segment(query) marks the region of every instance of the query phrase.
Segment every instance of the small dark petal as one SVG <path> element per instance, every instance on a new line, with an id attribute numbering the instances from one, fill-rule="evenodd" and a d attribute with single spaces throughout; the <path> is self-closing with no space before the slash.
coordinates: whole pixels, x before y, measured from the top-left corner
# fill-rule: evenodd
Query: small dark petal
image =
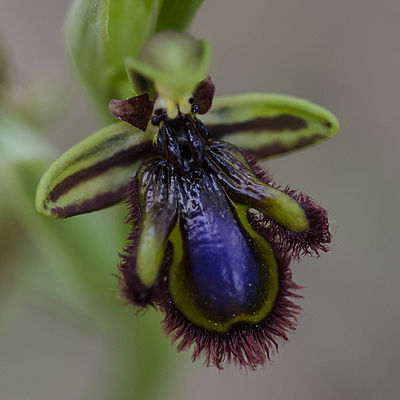
<path id="1" fill-rule="evenodd" d="M 144 94 L 124 100 L 111 100 L 109 106 L 109 112 L 115 117 L 126 122 L 127 122 L 143 131 L 145 131 L 152 114 L 154 102 L 150 100 L 147 93 L 142 93 Z"/>
<path id="2" fill-rule="evenodd" d="M 214 366 L 220 369 L 232 362 L 241 367 L 248 368 L 253 370 L 269 361 L 274 353 L 278 351 L 278 342 L 285 342 L 289 340 L 288 333 L 296 328 L 297 316 L 300 307 L 294 303 L 293 299 L 301 297 L 294 292 L 300 287 L 293 282 L 290 267 L 291 258 L 283 248 L 276 255 L 279 267 L 279 292 L 273 308 L 264 321 L 256 325 L 246 324 L 237 325 L 226 333 L 209 332 L 188 321 L 175 307 L 171 299 L 160 305 L 160 309 L 166 314 L 163 325 L 166 334 L 171 336 L 172 343 L 179 341 L 178 351 L 188 350 L 194 345 L 192 361 L 204 356 L 205 366 Z"/>
<path id="3" fill-rule="evenodd" d="M 198 105 L 198 111 L 195 111 L 201 114 L 205 114 L 211 108 L 213 99 L 215 92 L 215 86 L 210 76 L 209 76 L 201 82 L 199 84 L 196 88 L 193 94 L 193 104 Z"/>
<path id="4" fill-rule="evenodd" d="M 326 252 L 330 251 L 330 246 L 332 239 L 332 235 L 329 229 L 329 224 L 327 210 L 317 204 L 308 196 L 300 192 L 293 190 L 288 186 L 284 189 L 275 184 L 270 175 L 257 164 L 252 157 L 246 154 L 249 162 L 259 180 L 285 192 L 299 203 L 304 210 L 309 223 L 309 229 L 305 232 L 299 233 L 295 233 L 288 231 L 272 220 L 260 215 L 256 215 L 252 214 L 252 224 L 261 224 L 268 225 L 270 230 L 270 235 L 276 239 L 273 240 L 289 247 L 294 257 L 298 258 L 305 255 L 309 255 L 318 257 L 321 251 Z"/>

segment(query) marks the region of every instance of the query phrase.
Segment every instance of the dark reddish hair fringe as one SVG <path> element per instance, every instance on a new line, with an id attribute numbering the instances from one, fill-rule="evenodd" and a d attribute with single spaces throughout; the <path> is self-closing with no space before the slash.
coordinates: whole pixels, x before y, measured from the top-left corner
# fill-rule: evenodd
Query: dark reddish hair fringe
<path id="1" fill-rule="evenodd" d="M 294 258 L 298 259 L 302 256 L 309 255 L 319 258 L 320 252 L 327 252 L 331 250 L 332 235 L 330 231 L 327 210 L 315 203 L 310 197 L 287 186 L 284 189 L 275 183 L 271 175 L 265 170 L 260 167 L 251 154 L 245 153 L 247 160 L 260 181 L 286 193 L 300 204 L 305 213 L 309 223 L 309 229 L 305 232 L 297 233 L 291 232 L 284 228 L 274 221 L 264 216 L 259 217 L 263 220 L 259 222 L 269 226 L 270 233 L 270 237 L 274 237 L 276 242 L 288 246 Z"/>

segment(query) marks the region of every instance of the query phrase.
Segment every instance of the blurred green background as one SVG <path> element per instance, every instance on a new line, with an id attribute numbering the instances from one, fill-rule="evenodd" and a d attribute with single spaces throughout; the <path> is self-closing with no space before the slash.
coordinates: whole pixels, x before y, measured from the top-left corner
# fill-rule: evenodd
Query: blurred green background
<path id="1" fill-rule="evenodd" d="M 297 283 L 306 285 L 298 329 L 270 366 L 248 375 L 231 367 L 222 372 L 191 363 L 189 354 L 177 354 L 162 335 L 157 316 L 136 317 L 117 297 L 116 270 L 118 252 L 125 242 L 124 207 L 63 221 L 48 221 L 36 215 L 30 200 L 41 165 L 30 166 L 28 175 L 22 161 L 15 164 L 11 172 L 6 166 L 8 152 L 1 153 L 0 316 L 0 398 L 6 400 L 89 399 L 244 399 L 298 400 L 323 399 L 397 399 L 400 395 L 398 378 L 400 321 L 398 289 L 400 272 L 397 250 L 400 200 L 399 163 L 400 137 L 398 133 L 400 53 L 397 48 L 400 35 L 400 5 L 398 0 L 362 1 L 353 0 L 284 2 L 277 0 L 219 0 L 205 1 L 190 29 L 197 36 L 208 40 L 213 48 L 212 73 L 219 95 L 255 91 L 286 93 L 307 98 L 332 110 L 341 121 L 341 130 L 335 138 L 325 144 L 271 161 L 268 165 L 279 183 L 291 185 L 309 194 L 328 209 L 336 233 L 334 251 L 318 260 L 310 258 L 295 266 Z M 43 152 L 43 165 L 56 156 L 40 140 L 49 142 L 61 152 L 102 125 L 72 69 L 63 43 L 62 26 L 69 0 L 3 0 L 0 7 L 0 28 L 13 66 L 14 98 L 27 120 L 22 128 L 8 112 L 1 133 L 8 132 L 32 152 Z M 33 108 L 42 101 L 41 110 L 57 117 L 44 128 Z M 39 150 L 30 145 L 28 137 L 37 137 Z M 30 175 L 31 179 L 24 183 L 17 177 Z"/>

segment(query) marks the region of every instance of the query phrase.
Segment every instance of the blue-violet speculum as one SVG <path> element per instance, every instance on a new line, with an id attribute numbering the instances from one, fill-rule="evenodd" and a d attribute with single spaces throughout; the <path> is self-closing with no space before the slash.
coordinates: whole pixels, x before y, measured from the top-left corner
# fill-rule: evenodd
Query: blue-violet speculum
<path id="1" fill-rule="evenodd" d="M 126 298 L 137 308 L 153 306 L 165 314 L 163 326 L 174 342 L 179 341 L 178 350 L 186 350 L 194 346 L 193 360 L 204 354 L 206 364 L 222 368 L 224 364 L 232 362 L 252 369 L 264 364 L 281 341 L 287 341 L 289 331 L 294 329 L 299 308 L 295 303 L 298 286 L 292 281 L 291 260 L 328 250 L 331 239 L 326 211 L 304 194 L 278 186 L 256 161 L 317 143 L 335 134 L 338 126 L 335 118 L 329 111 L 304 100 L 282 95 L 252 94 L 214 98 L 214 85 L 207 73 L 210 58 L 208 44 L 183 33 L 165 32 L 150 39 L 136 60 L 127 60 L 128 75 L 137 95 L 126 100 L 111 100 L 110 113 L 122 121 L 96 132 L 61 156 L 44 175 L 38 187 L 36 208 L 44 215 L 63 218 L 100 209 L 126 200 L 129 205 L 128 221 L 131 225 L 129 243 L 123 253 L 120 265 L 122 289 Z"/>

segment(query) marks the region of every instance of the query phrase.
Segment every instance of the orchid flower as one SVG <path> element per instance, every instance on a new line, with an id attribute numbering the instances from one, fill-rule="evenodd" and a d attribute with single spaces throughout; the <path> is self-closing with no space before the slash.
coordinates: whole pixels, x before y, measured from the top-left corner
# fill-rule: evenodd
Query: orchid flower
<path id="1" fill-rule="evenodd" d="M 292 281 L 291 260 L 328 250 L 331 239 L 326 211 L 306 195 L 277 185 L 256 160 L 262 160 L 321 142 L 334 135 L 338 128 L 337 120 L 330 112 L 310 102 L 289 96 L 256 93 L 214 98 L 215 87 L 208 74 L 210 51 L 208 44 L 187 34 L 170 31 L 159 34 L 148 40 L 137 59 L 127 59 L 126 68 L 136 95 L 126 100 L 111 100 L 110 113 L 121 121 L 99 130 L 63 154 L 44 174 L 38 188 L 36 205 L 39 212 L 52 218 L 64 218 L 101 209 L 125 201 L 129 208 L 127 220 L 131 227 L 128 243 L 121 256 L 120 279 L 123 294 L 137 310 L 153 307 L 165 314 L 163 329 L 178 343 L 178 351 L 194 347 L 193 360 L 203 355 L 207 364 L 221 368 L 230 361 L 250 369 L 264 364 L 296 325 L 298 286 Z"/>

